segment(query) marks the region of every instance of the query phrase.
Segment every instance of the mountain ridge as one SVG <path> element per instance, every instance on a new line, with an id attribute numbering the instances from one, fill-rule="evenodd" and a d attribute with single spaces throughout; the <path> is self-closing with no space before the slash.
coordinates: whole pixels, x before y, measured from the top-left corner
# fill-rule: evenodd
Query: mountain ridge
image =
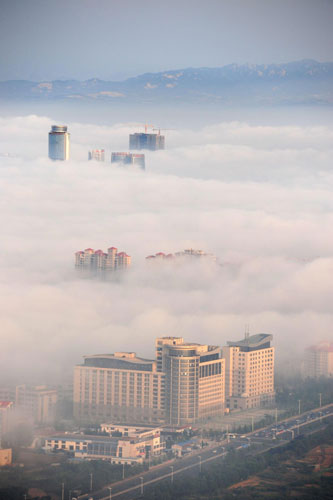
<path id="1" fill-rule="evenodd" d="M 26 80 L 9 80 L 0 82 L 0 99 L 59 100 L 88 100 L 157 102 L 161 101 L 208 102 L 220 102 L 226 104 L 253 102 L 259 104 L 297 104 L 301 103 L 322 104 L 333 104 L 333 61 L 324 63 L 309 59 L 279 64 L 231 64 L 219 67 L 186 68 L 138 75 L 122 81 L 111 81 L 94 78 L 82 81 L 72 79 L 35 82 Z"/>

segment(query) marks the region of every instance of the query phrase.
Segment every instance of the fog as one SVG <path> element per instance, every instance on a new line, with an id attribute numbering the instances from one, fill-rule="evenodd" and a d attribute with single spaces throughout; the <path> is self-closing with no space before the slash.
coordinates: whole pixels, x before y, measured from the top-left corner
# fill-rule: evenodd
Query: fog
<path id="1" fill-rule="evenodd" d="M 55 116 L 0 116 L 0 153 L 11 156 L 0 156 L 1 216 L 0 288 L 2 321 L 0 375 L 2 385 L 12 381 L 57 381 L 70 374 L 74 364 L 81 362 L 83 354 L 133 350 L 144 356 L 153 356 L 155 336 L 178 335 L 190 340 L 220 345 L 243 337 L 245 325 L 250 324 L 250 333 L 273 333 L 278 359 L 286 361 L 295 353 L 299 355 L 305 346 L 319 340 L 332 338 L 333 205 L 332 192 L 333 127 L 325 120 L 311 123 L 261 124 L 243 120 L 222 120 L 196 129 L 188 124 L 167 132 L 165 151 L 146 154 L 146 172 L 110 166 L 110 151 L 127 150 L 129 133 L 139 129 L 135 123 L 92 124 L 74 121 L 67 123 L 71 136 L 71 161 L 64 163 L 51 162 L 47 157 L 47 134 Z M 113 245 L 132 256 L 132 269 L 107 281 L 80 278 L 74 268 L 74 252 L 88 247 L 105 249 Z M 163 262 L 146 263 L 145 256 L 161 251 L 171 253 L 192 247 L 214 253 L 218 258 L 218 265 L 200 261 L 174 265 Z M 89 148 L 106 148 L 106 163 L 87 162 Z"/>

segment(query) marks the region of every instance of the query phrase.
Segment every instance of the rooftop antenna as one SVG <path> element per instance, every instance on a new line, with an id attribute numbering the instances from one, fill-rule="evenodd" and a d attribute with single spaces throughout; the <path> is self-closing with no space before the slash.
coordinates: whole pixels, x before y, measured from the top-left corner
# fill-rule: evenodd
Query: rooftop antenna
<path id="1" fill-rule="evenodd" d="M 250 335 L 250 326 L 249 324 L 245 324 L 245 339 L 248 340 Z"/>

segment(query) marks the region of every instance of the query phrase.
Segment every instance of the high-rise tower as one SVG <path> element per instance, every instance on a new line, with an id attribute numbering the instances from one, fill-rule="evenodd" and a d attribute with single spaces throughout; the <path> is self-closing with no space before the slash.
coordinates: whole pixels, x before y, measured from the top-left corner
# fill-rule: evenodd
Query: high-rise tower
<path id="1" fill-rule="evenodd" d="M 145 133 L 133 133 L 135 134 L 130 134 L 129 139 L 129 146 L 130 150 L 140 150 L 144 149 L 156 151 L 157 150 L 165 149 L 165 137 L 159 134 Z"/>
<path id="2" fill-rule="evenodd" d="M 53 160 L 59 160 L 64 161 L 69 159 L 70 134 L 67 131 L 67 126 L 63 126 L 53 125 L 49 134 L 49 158 Z"/>

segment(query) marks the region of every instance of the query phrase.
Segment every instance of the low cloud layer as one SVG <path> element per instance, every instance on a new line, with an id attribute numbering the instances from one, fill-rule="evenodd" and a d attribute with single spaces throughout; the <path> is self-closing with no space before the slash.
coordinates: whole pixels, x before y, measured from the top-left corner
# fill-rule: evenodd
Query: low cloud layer
<path id="1" fill-rule="evenodd" d="M 47 159 L 47 134 L 53 121 L 43 116 L 0 118 L 0 153 L 9 153 L 15 157 L 0 157 L 2 240 L 0 256 L 0 281 L 2 328 L 0 382 L 13 379 L 16 369 L 35 380 L 45 377 L 49 381 L 68 373 L 84 354 L 120 350 L 137 350 L 140 355 L 152 356 L 155 336 L 180 334 L 190 340 L 220 344 L 242 337 L 245 324 L 250 324 L 251 333 L 263 331 L 273 334 L 279 357 L 286 359 L 291 352 L 299 352 L 308 344 L 325 338 L 332 339 L 332 310 L 330 300 L 333 293 L 332 276 L 333 267 L 332 160 L 333 129 L 327 126 L 301 127 L 261 127 L 235 122 L 218 124 L 198 131 L 184 130 L 169 131 L 166 151 L 146 154 L 146 173 L 86 161 L 88 148 L 104 147 L 108 152 L 127 149 L 128 133 L 136 128 L 130 124 L 104 126 L 69 124 L 72 146 L 72 160 L 66 163 L 54 163 Z M 111 244 L 129 253 L 133 260 L 132 270 L 109 282 L 79 279 L 74 270 L 74 251 L 89 247 L 106 249 Z M 217 254 L 219 265 L 189 262 L 185 266 L 145 262 L 145 256 L 159 251 L 174 252 L 190 247 L 199 248 Z"/>

